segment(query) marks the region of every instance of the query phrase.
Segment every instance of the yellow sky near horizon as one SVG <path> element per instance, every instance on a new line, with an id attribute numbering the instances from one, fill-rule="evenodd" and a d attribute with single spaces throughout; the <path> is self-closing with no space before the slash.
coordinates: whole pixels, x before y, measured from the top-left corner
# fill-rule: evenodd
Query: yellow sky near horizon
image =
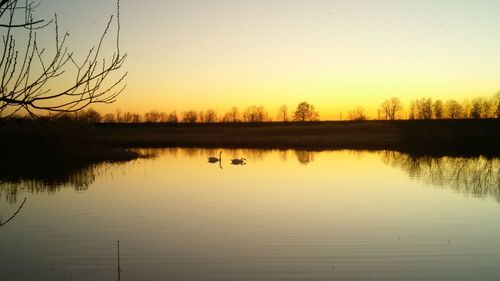
<path id="1" fill-rule="evenodd" d="M 242 110 L 251 105 L 263 105 L 274 118 L 283 103 L 291 109 L 304 100 L 316 106 L 323 120 L 338 119 L 340 111 L 346 117 L 348 111 L 357 105 L 362 105 L 373 118 L 376 114 L 376 109 L 384 99 L 397 96 L 406 104 L 413 99 L 425 97 L 462 100 L 477 96 L 491 96 L 500 90 L 500 32 L 500 2 L 487 0 L 475 1 L 429 0 L 417 1 L 277 0 L 264 1 L 222 0 L 203 1 L 199 0 L 141 1 L 121 0 L 121 48 L 129 54 L 123 70 L 129 72 L 127 89 L 114 104 L 94 106 L 101 112 L 128 111 L 143 113 L 154 109 L 164 112 L 215 109 L 221 116 L 234 105 Z M 48 0 L 42 3 L 43 11 L 58 11 L 60 25 L 71 33 L 70 47 L 86 49 L 101 31 L 107 18 L 114 10 L 115 1 L 95 1 L 83 3 L 79 1 Z"/>

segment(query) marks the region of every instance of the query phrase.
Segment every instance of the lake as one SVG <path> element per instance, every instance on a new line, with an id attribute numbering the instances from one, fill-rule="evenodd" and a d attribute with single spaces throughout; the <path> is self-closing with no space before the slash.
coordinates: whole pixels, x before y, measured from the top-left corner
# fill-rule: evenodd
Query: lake
<path id="1" fill-rule="evenodd" d="M 25 205 L 12 220 L 0 228 L 0 280 L 11 280 L 500 280 L 500 159 L 483 157 L 467 158 L 415 156 L 388 151 L 373 152 L 353 151 L 236 150 L 224 149 L 221 163 L 207 163 L 207 156 L 218 156 L 220 150 L 171 148 L 142 150 L 155 156 L 118 164 L 101 164 L 44 180 L 24 178 L 14 181 L 3 182 L 0 188 L 0 214 L 4 220 L 11 216 L 26 197 Z M 231 165 L 230 158 L 246 158 L 246 165 Z M 118 239 L 120 243 L 120 272 L 118 268 Z"/>

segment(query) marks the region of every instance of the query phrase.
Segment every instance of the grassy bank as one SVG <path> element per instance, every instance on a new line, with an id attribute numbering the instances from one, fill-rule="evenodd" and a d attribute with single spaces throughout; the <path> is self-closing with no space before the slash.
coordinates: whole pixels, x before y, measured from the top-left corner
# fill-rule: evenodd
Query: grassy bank
<path id="1" fill-rule="evenodd" d="M 320 150 L 331 149 L 344 149 L 393 150 L 418 154 L 489 155 L 500 155 L 500 120 L 467 120 L 435 120 L 344 122 L 286 123 L 251 123 L 177 124 L 97 124 L 96 129 L 99 133 L 95 135 L 97 142 L 118 147 L 220 147 L 255 148 L 286 148 Z"/>

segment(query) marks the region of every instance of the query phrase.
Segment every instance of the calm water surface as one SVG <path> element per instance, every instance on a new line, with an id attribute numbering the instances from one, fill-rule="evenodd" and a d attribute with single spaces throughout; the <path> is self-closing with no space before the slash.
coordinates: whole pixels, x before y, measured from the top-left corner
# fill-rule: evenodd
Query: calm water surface
<path id="1" fill-rule="evenodd" d="M 89 168 L 67 176 L 65 180 L 38 182 L 28 181 L 4 182 L 0 188 L 0 214 L 4 219 L 14 212 L 26 196 L 28 200 L 14 220 L 0 228 L 0 280 L 148 280 L 500 280 L 500 160 L 481 158 L 450 158 L 414 157 L 393 152 L 365 152 L 337 151 L 327 152 L 243 150 L 224 150 L 221 165 L 207 163 L 207 157 L 218 155 L 218 150 L 190 149 L 151 150 L 157 157 L 118 164 L 107 164 Z M 247 165 L 230 165 L 230 158 L 246 157 Z M 120 274 L 117 269 L 117 240 L 120 240 Z"/>

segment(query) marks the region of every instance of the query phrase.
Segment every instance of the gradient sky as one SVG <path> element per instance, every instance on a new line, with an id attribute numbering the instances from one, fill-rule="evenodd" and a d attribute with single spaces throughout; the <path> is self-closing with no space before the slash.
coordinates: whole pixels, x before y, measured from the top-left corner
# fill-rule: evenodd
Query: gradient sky
<path id="1" fill-rule="evenodd" d="M 115 104 L 97 108 L 104 112 L 113 112 L 117 107 L 125 111 L 144 112 L 153 109 L 164 111 L 204 110 L 212 107 L 222 114 L 235 104 L 242 109 L 253 104 L 265 106 L 273 118 L 279 105 L 286 104 L 291 108 L 303 100 L 313 103 L 320 112 L 322 119 L 336 119 L 341 111 L 345 113 L 358 104 L 364 106 L 372 117 L 380 102 L 392 96 L 398 96 L 406 103 L 415 98 L 423 97 L 463 99 L 474 96 L 491 96 L 500 89 L 500 1 L 435 0 L 431 1 L 347 0 L 343 1 L 309 0 L 208 0 L 144 1 L 121 0 L 122 34 L 121 47 L 130 55 L 123 69 L 129 71 L 128 88 Z M 58 12 L 61 29 L 70 31 L 71 48 L 83 50 L 97 40 L 107 18 L 115 9 L 115 1 L 48 0 L 43 2 L 39 13 Z"/>

